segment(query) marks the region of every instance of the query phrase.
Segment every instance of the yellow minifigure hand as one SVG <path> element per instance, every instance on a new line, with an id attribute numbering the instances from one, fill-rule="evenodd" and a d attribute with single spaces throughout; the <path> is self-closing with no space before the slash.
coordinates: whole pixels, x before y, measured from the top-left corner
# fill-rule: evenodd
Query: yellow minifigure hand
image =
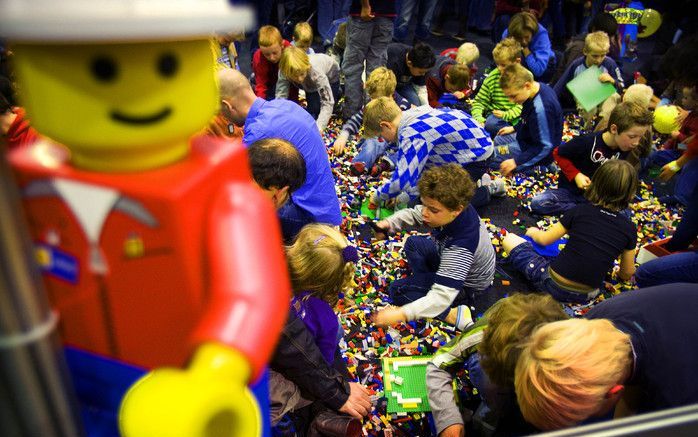
<path id="1" fill-rule="evenodd" d="M 153 436 L 184 437 L 215 436 L 256 437 L 261 435 L 261 417 L 258 405 L 247 385 L 251 370 L 247 360 L 240 352 L 217 343 L 207 343 L 199 347 L 187 369 L 162 368 L 151 371 L 132 386 L 123 399 L 119 413 L 119 423 L 122 436 L 127 437 Z"/>

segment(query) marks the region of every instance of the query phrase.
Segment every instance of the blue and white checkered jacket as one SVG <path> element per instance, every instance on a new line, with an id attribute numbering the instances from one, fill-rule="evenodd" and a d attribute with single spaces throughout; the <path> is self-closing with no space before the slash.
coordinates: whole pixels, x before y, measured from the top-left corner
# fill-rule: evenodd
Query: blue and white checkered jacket
<path id="1" fill-rule="evenodd" d="M 460 110 L 448 108 L 432 108 L 425 105 L 404 112 L 398 128 L 398 151 L 394 160 L 395 170 L 390 181 L 379 188 L 378 194 L 383 201 L 405 192 L 412 197 L 417 196 L 417 183 L 424 169 L 449 163 L 455 163 L 463 165 L 487 159 L 492 154 L 493 144 L 489 134 L 468 114 Z"/>

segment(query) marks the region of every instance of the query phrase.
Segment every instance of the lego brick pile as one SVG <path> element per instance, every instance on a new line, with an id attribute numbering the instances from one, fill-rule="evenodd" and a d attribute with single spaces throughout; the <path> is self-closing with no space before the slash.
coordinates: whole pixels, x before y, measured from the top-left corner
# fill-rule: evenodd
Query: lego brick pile
<path id="1" fill-rule="evenodd" d="M 382 241 L 374 239 L 367 224 L 370 219 L 361 215 L 360 208 L 367 195 L 388 177 L 352 176 L 349 170 L 351 158 L 356 154 L 355 139 L 349 141 L 347 151 L 341 156 L 334 156 L 331 147 L 341 128 L 341 120 L 333 120 L 324 133 L 344 218 L 342 229 L 352 244 L 356 244 L 360 255 L 354 289 L 341 298 L 337 309 L 345 335 L 340 347 L 353 379 L 366 385 L 374 396 L 375 406 L 364 423 L 364 434 L 374 436 L 426 436 L 434 433 L 426 413 L 387 413 L 381 359 L 386 357 L 431 355 L 457 334 L 453 327 L 437 320 L 424 320 L 399 324 L 386 329 L 375 326 L 371 320 L 372 314 L 389 304 L 386 292 L 390 282 L 407 275 L 408 267 L 401 250 L 406 238 L 418 231 L 399 232 Z M 501 249 L 500 238 L 508 232 L 523 234 L 527 226 L 536 225 L 544 229 L 557 220 L 551 217 L 532 217 L 528 208 L 532 197 L 545 189 L 554 188 L 557 182 L 557 175 L 547 173 L 526 177 L 518 174 L 510 180 L 506 198 L 493 198 L 493 203 L 480 212 L 482 218 L 486 221 L 492 242 L 497 252 L 498 266 L 492 292 L 495 297 L 487 306 L 498 299 L 516 291 L 531 292 L 519 275 L 508 268 Z M 672 233 L 681 216 L 681 208 L 670 208 L 660 204 L 652 194 L 652 186 L 642 182 L 641 190 L 631 207 L 638 230 L 638 247 Z M 595 301 L 587 305 L 568 305 L 566 309 L 571 315 L 580 316 L 595 304 L 616 294 L 635 287 L 632 283 L 620 282 L 612 272 L 607 278 L 606 289 Z M 475 408 L 478 402 L 476 392 L 462 371 L 455 381 L 463 408 Z M 580 119 L 572 115 L 565 119 L 563 138 L 564 142 L 579 134 Z M 474 314 L 479 317 L 486 308 L 476 305 Z"/>

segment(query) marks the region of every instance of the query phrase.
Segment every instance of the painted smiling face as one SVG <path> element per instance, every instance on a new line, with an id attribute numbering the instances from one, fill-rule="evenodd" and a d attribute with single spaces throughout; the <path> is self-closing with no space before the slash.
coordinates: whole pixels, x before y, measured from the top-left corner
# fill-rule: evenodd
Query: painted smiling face
<path id="1" fill-rule="evenodd" d="M 145 151 L 160 150 L 170 157 L 151 163 L 160 165 L 173 161 L 186 154 L 188 138 L 202 129 L 218 109 L 218 92 L 215 80 L 213 59 L 207 39 L 194 41 L 109 44 L 83 44 L 39 45 L 19 44 L 14 47 L 16 72 L 20 88 L 21 100 L 34 127 L 45 135 L 69 147 L 73 153 L 73 161 L 77 163 L 129 154 L 137 156 Z M 141 168 L 153 167 L 148 163 L 144 163 Z"/>

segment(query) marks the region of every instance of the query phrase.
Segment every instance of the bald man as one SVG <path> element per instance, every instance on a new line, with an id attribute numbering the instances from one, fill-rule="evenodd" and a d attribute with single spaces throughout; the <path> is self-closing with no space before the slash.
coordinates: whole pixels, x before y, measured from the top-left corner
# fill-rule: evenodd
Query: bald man
<path id="1" fill-rule="evenodd" d="M 292 194 L 289 200 L 279 211 L 279 216 L 287 223 L 295 223 L 296 229 L 300 230 L 306 223 L 317 222 L 338 226 L 341 222 L 341 213 L 334 182 L 325 145 L 315 125 L 315 120 L 302 108 L 294 102 L 282 99 L 269 101 L 259 98 L 255 95 L 246 77 L 236 70 L 224 69 L 218 72 L 221 100 L 221 113 L 231 122 L 244 127 L 243 142 L 248 145 L 265 138 L 279 138 L 292 143 L 305 159 L 307 174 L 305 184 Z"/>

